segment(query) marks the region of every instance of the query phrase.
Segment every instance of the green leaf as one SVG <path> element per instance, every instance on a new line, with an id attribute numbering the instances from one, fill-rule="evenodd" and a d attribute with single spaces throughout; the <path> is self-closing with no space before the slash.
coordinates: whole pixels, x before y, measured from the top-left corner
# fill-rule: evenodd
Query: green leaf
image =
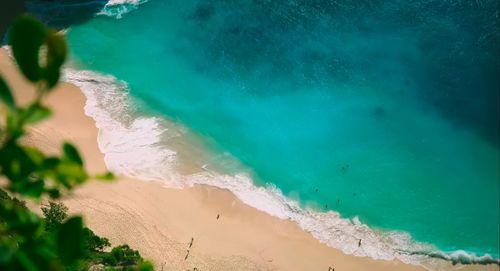
<path id="1" fill-rule="evenodd" d="M 115 177 L 113 173 L 108 171 L 109 172 L 107 172 L 103 174 L 99 174 L 94 176 L 95 179 L 105 181 L 109 181 L 114 180 Z"/>
<path id="2" fill-rule="evenodd" d="M 140 265 L 137 266 L 137 270 L 142 271 L 152 271 L 154 270 L 153 265 L 149 262 L 145 261 L 138 264 Z"/>
<path id="3" fill-rule="evenodd" d="M 71 161 L 81 166 L 83 166 L 83 161 L 77 149 L 71 144 L 67 142 L 63 144 L 63 149 L 65 157 Z"/>
<path id="4" fill-rule="evenodd" d="M 17 254 L 16 252 L 16 257 L 23 268 L 24 270 L 31 271 L 36 271 L 40 270 L 36 267 L 36 265 L 22 250 L 18 250 Z"/>
<path id="5" fill-rule="evenodd" d="M 27 147 L 26 146 L 22 147 L 25 152 L 31 159 L 33 161 L 37 164 L 41 164 L 40 165 L 44 162 L 45 158 L 45 156 L 39 149 L 31 147 Z"/>
<path id="6" fill-rule="evenodd" d="M 22 128 L 19 124 L 20 120 L 21 110 L 17 108 L 14 110 L 9 114 L 7 114 L 6 125 L 6 130 L 8 134 L 10 134 L 13 139 L 16 139 L 22 136 L 24 133 L 23 126 Z"/>
<path id="7" fill-rule="evenodd" d="M 60 68 L 64 62 L 67 54 L 67 46 L 63 36 L 56 32 L 52 30 L 48 32 L 46 43 L 48 48 L 47 55 L 47 65 L 45 71 L 44 76 L 50 88 L 54 87 L 57 83 L 59 79 L 60 75 Z"/>
<path id="8" fill-rule="evenodd" d="M 12 94 L 7 84 L 1 76 L 0 78 L 0 100 L 11 110 L 15 108 L 15 102 Z"/>
<path id="9" fill-rule="evenodd" d="M 57 241 L 59 253 L 61 259 L 64 263 L 68 264 L 72 264 L 76 262 L 83 254 L 83 223 L 81 217 L 72 217 L 60 226 L 59 230 L 57 234 Z"/>
<path id="10" fill-rule="evenodd" d="M 63 160 L 57 167 L 56 178 L 57 181 L 62 184 L 67 188 L 71 188 L 73 185 L 83 183 L 88 177 L 87 173 L 83 168 L 83 166 L 79 165 L 72 161 Z"/>
<path id="11" fill-rule="evenodd" d="M 45 184 L 43 180 L 37 180 L 35 181 L 26 183 L 23 187 L 22 190 L 22 194 L 35 198 L 39 198 L 42 194 L 44 192 L 44 188 Z"/>
<path id="12" fill-rule="evenodd" d="M 31 113 L 26 120 L 26 123 L 32 124 L 37 123 L 45 119 L 46 119 L 52 115 L 52 111 L 50 109 L 39 104 L 32 104 L 27 110 L 27 112 L 31 112 Z"/>
<path id="13" fill-rule="evenodd" d="M 4 238 L 0 243 L 0 265 L 5 263 L 11 261 L 14 255 L 18 248 L 18 244 L 15 240 L 6 238 Z"/>
<path id="14" fill-rule="evenodd" d="M 0 149 L 0 166 L 2 169 L 2 173 L 6 175 L 12 182 L 12 183 L 24 181 L 30 174 L 36 170 L 37 166 L 35 162 L 31 158 L 25 151 L 24 149 L 17 145 L 15 141 L 10 141 Z"/>
<path id="15" fill-rule="evenodd" d="M 61 194 L 61 193 L 58 189 L 54 188 L 50 188 L 52 189 L 48 189 L 47 192 L 52 199 L 55 199 L 60 198 Z"/>
<path id="16" fill-rule="evenodd" d="M 59 164 L 60 163 L 60 159 L 56 157 L 48 157 L 43 161 L 42 166 L 41 164 L 43 170 L 52 170 L 56 168 Z"/>
<path id="17" fill-rule="evenodd" d="M 9 32 L 9 42 L 12 47 L 13 54 L 20 69 L 26 78 L 32 82 L 38 82 L 41 78 L 41 69 L 39 63 L 39 51 L 46 37 L 46 29 L 43 24 L 33 17 L 28 15 L 22 15 L 17 18 Z"/>

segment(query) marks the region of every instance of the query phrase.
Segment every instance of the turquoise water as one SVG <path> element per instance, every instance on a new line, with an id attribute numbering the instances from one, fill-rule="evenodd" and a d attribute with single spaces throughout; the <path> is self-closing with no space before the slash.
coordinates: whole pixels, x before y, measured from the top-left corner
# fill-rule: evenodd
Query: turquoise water
<path id="1" fill-rule="evenodd" d="M 273 183 L 287 196 L 319 210 L 334 210 L 349 218 L 358 216 L 361 222 L 378 229 L 407 231 L 415 240 L 433 244 L 443 251 L 463 250 L 499 257 L 499 183 L 498 114 L 498 26 L 495 1 L 346 1 L 338 3 L 319 1 L 292 1 L 280 4 L 270 1 L 171 1 L 153 0 L 120 18 L 101 16 L 72 28 L 68 35 L 73 55 L 81 67 L 113 75 L 127 82 L 132 95 L 148 107 L 143 109 L 167 116 L 188 127 L 205 140 L 208 148 L 214 150 L 212 162 L 230 172 L 247 170 L 258 185 Z M 234 168 L 226 157 L 228 153 L 240 161 L 243 167 Z"/>

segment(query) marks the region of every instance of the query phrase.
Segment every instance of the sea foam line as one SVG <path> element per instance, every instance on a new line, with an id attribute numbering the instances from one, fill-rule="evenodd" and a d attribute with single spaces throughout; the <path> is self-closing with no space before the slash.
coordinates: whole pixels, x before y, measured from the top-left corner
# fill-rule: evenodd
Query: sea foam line
<path id="1" fill-rule="evenodd" d="M 79 87 L 87 98 L 85 113 L 94 119 L 98 130 L 98 145 L 105 158 L 108 169 L 116 173 L 132 176 L 144 180 L 154 180 L 162 182 L 165 186 L 178 188 L 202 184 L 229 190 L 244 203 L 278 218 L 292 220 L 320 241 L 347 254 L 370 257 L 374 259 L 387 260 L 397 259 L 403 262 L 420 265 L 430 270 L 451 270 L 450 262 L 457 263 L 500 264 L 499 260 L 487 255 L 479 256 L 463 251 L 455 251 L 447 253 L 437 250 L 433 245 L 415 242 L 408 233 L 393 231 L 377 231 L 360 222 L 358 218 L 350 219 L 342 218 L 339 213 L 333 211 L 321 212 L 308 208 L 301 208 L 297 201 L 286 198 L 278 188 L 270 184 L 265 187 L 257 187 L 246 173 L 230 175 L 204 169 L 202 173 L 183 175 L 176 172 L 177 153 L 161 143 L 161 138 L 176 136 L 181 136 L 184 132 L 174 131 L 163 126 L 160 118 L 138 116 L 134 104 L 129 95 L 127 84 L 111 76 L 89 71 L 66 69 L 64 74 L 65 80 Z M 359 247 L 359 240 L 363 241 Z"/>
<path id="2" fill-rule="evenodd" d="M 116 19 L 120 19 L 124 16 L 123 15 L 137 9 L 139 5 L 146 3 L 149 0 L 111 0 L 106 3 L 106 4 L 101 11 L 96 14 L 99 15 L 103 15 L 118 18 Z"/>

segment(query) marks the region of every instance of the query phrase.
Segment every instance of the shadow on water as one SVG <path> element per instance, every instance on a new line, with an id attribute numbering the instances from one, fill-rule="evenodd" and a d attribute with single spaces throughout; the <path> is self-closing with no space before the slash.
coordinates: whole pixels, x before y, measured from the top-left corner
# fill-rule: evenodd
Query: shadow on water
<path id="1" fill-rule="evenodd" d="M 17 15 L 26 12 L 33 14 L 49 26 L 59 29 L 63 29 L 76 24 L 80 24 L 94 17 L 96 13 L 100 11 L 109 0 L 6 0 L 5 3 L 0 4 L 0 37 L 5 37 L 4 36 L 9 26 Z M 2 38 L 2 45 L 6 41 Z"/>

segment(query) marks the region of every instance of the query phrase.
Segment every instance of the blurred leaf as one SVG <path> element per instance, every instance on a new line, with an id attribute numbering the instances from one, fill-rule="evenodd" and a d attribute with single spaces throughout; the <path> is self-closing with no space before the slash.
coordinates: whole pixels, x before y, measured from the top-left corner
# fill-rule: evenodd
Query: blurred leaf
<path id="1" fill-rule="evenodd" d="M 57 241 L 59 253 L 61 259 L 64 263 L 69 264 L 75 263 L 83 254 L 83 223 L 81 217 L 72 217 L 60 226 L 59 230 L 57 234 Z"/>
<path id="2" fill-rule="evenodd" d="M 113 173 L 108 171 L 104 174 L 99 174 L 94 176 L 95 178 L 96 179 L 106 181 L 110 181 L 115 179 L 115 177 Z"/>
<path id="3" fill-rule="evenodd" d="M 55 188 L 51 188 L 53 189 L 48 189 L 47 191 L 49 195 L 52 199 L 55 199 L 60 198 L 61 194 L 59 190 Z"/>
<path id="4" fill-rule="evenodd" d="M 12 47 L 13 54 L 20 69 L 27 79 L 33 82 L 39 81 L 41 77 L 41 71 L 39 63 L 39 50 L 45 39 L 46 35 L 46 30 L 43 24 L 30 15 L 23 15 L 18 17 L 11 28 L 9 34 L 9 42 Z"/>
<path id="5" fill-rule="evenodd" d="M 19 182 L 28 177 L 31 173 L 35 171 L 37 167 L 35 163 L 27 153 L 19 146 L 13 141 L 11 141 L 6 144 L 0 150 L 0 166 L 2 169 L 2 173 L 6 175 L 10 180 Z"/>
<path id="6" fill-rule="evenodd" d="M 53 188 L 49 189 L 48 188 L 47 193 L 50 195 L 48 196 L 54 199 L 57 199 L 61 197 L 61 191 L 60 193 L 59 189 Z"/>
<path id="7" fill-rule="evenodd" d="M 60 161 L 60 159 L 56 157 L 50 157 L 48 158 L 47 158 L 43 161 L 42 166 L 41 164 L 43 170 L 52 170 L 57 167 Z"/>
<path id="8" fill-rule="evenodd" d="M 14 255 L 17 249 L 17 243 L 13 240 L 10 238 L 0 238 L 0 264 L 5 263 L 12 260 L 12 258 Z"/>
<path id="9" fill-rule="evenodd" d="M 71 189 L 76 185 L 80 184 L 84 182 L 88 179 L 88 175 L 83 166 L 79 165 L 74 162 L 67 159 L 64 159 L 59 161 L 56 168 L 52 170 L 48 170 L 45 172 L 45 177 L 52 179 L 58 187 L 62 186 L 67 189 Z"/>
<path id="10" fill-rule="evenodd" d="M 30 182 L 29 182 L 24 185 L 23 190 L 23 194 L 27 196 L 30 196 L 35 198 L 39 198 L 42 194 L 44 191 L 44 186 L 45 184 L 43 180 L 38 180 Z"/>
<path id="11" fill-rule="evenodd" d="M 29 256 L 25 254 L 22 250 L 18 250 L 16 253 L 16 256 L 18 260 L 21 264 L 24 270 L 31 271 L 37 271 L 39 270 L 36 266 L 34 262 L 31 260 Z"/>
<path id="12" fill-rule="evenodd" d="M 23 128 L 18 125 L 20 120 L 19 111 L 16 107 L 16 110 L 14 110 L 8 114 L 7 113 L 6 129 L 7 133 L 14 139 L 21 137 L 24 133 Z"/>
<path id="13" fill-rule="evenodd" d="M 33 104 L 28 108 L 28 112 L 31 111 L 31 113 L 26 120 L 26 122 L 32 124 L 37 123 L 51 116 L 52 115 L 52 111 L 50 109 L 39 104 Z"/>
<path id="14" fill-rule="evenodd" d="M 71 161 L 72 161 L 81 166 L 83 165 L 83 161 L 77 149 L 71 144 L 67 142 L 63 144 L 63 149 L 65 157 Z"/>
<path id="15" fill-rule="evenodd" d="M 0 77 L 0 100 L 11 110 L 15 108 L 15 102 L 11 92 L 6 82 L 4 81 L 2 77 Z"/>
<path id="16" fill-rule="evenodd" d="M 60 75 L 60 68 L 64 62 L 67 54 L 67 48 L 66 43 L 62 35 L 52 30 L 48 33 L 46 41 L 48 49 L 47 54 L 47 64 L 44 76 L 47 81 L 50 88 L 54 87 L 57 83 L 59 79 Z"/>
<path id="17" fill-rule="evenodd" d="M 69 188 L 76 184 L 83 183 L 88 177 L 86 172 L 81 165 L 77 164 L 72 161 L 61 161 L 57 167 L 56 174 L 57 180 L 67 188 Z"/>
<path id="18" fill-rule="evenodd" d="M 18 18 L 9 32 L 9 39 L 14 56 L 21 71 L 28 80 L 37 83 L 40 96 L 28 107 L 16 107 L 15 100 L 6 82 L 0 76 L 0 103 L 4 103 L 8 108 L 5 122 L 0 123 L 1 136 L 0 153 L 0 179 L 2 186 L 17 194 L 14 198 L 0 187 L 0 270 L 86 270 L 91 264 L 98 263 L 108 264 L 110 270 L 116 268 L 126 270 L 153 270 L 152 265 L 144 261 L 138 252 L 125 245 L 113 248 L 111 252 L 105 252 L 104 248 L 110 246 L 109 240 L 98 236 L 89 229 L 83 228 L 82 217 L 74 217 L 61 224 L 65 217 L 53 222 L 58 225 L 49 231 L 51 218 L 59 217 L 57 212 L 49 214 L 44 211 L 45 219 L 30 211 L 23 200 L 27 196 L 39 199 L 43 197 L 59 198 L 65 192 L 86 181 L 89 177 L 83 165 L 83 161 L 77 149 L 69 143 L 63 144 L 63 155 L 48 157 L 39 149 L 22 145 L 20 140 L 29 125 L 50 117 L 52 111 L 40 104 L 48 88 L 56 86 L 60 76 L 60 69 L 66 59 L 67 51 L 66 43 L 63 36 L 52 30 L 48 30 L 33 17 L 25 15 Z M 110 180 L 114 177 L 111 171 L 94 177 L 105 180 Z M 44 49 L 41 56 L 40 49 L 43 45 Z"/>
<path id="19" fill-rule="evenodd" d="M 41 164 L 43 163 L 45 159 L 45 155 L 39 150 L 35 148 L 31 147 L 22 147 L 26 154 L 30 157 L 33 162 L 37 164 Z"/>
<path id="20" fill-rule="evenodd" d="M 154 270 L 153 266 L 150 262 L 144 261 L 146 262 L 142 262 L 138 265 L 137 270 L 142 271 L 152 271 Z"/>

